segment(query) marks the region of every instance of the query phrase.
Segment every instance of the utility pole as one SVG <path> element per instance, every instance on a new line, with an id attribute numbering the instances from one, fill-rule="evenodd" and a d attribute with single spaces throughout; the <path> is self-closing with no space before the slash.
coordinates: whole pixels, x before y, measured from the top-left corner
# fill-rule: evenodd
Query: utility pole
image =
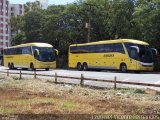
<path id="1" fill-rule="evenodd" d="M 91 20 L 90 17 L 87 24 L 86 22 L 86 28 L 88 29 L 87 36 L 87 42 L 89 43 L 90 42 L 91 34 Z"/>
<path id="2" fill-rule="evenodd" d="M 88 3 L 85 3 L 86 6 L 87 4 L 88 17 L 88 23 L 86 23 L 86 28 L 88 29 L 87 36 L 87 41 L 89 44 L 91 37 L 91 15 L 90 15 L 92 11 L 91 12 L 92 8 L 93 5 Z"/>

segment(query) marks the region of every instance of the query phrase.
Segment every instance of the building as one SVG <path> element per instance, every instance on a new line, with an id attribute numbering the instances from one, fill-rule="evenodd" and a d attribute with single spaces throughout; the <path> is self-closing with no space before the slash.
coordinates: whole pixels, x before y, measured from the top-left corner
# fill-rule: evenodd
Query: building
<path id="1" fill-rule="evenodd" d="M 35 0 L 35 2 L 38 1 L 40 2 L 40 7 L 43 9 L 47 9 L 48 7 L 48 0 Z"/>
<path id="2" fill-rule="evenodd" d="M 24 5 L 20 4 L 11 4 L 9 5 L 9 9 L 10 15 L 9 13 L 10 17 L 10 18 L 19 16 L 23 16 L 24 14 Z M 17 34 L 13 31 L 12 26 L 10 26 L 11 30 L 10 29 L 10 34 L 11 38 L 13 36 Z"/>
<path id="3" fill-rule="evenodd" d="M 9 11 L 9 1 L 7 0 L 0 0 L 0 54 L 2 54 L 3 47 L 4 48 L 10 46 L 10 31 L 9 22 L 10 18 Z"/>
<path id="4" fill-rule="evenodd" d="M 9 1 L 7 0 L 0 0 L 0 54 L 2 54 L 2 50 L 5 48 L 10 46 L 11 44 L 11 28 L 9 23 L 11 18 L 11 17 L 21 15 L 25 14 L 24 13 L 24 5 L 18 4 L 9 4 Z"/>
<path id="5" fill-rule="evenodd" d="M 20 4 L 10 4 L 10 17 L 16 16 L 20 16 L 24 15 L 24 5 Z"/>

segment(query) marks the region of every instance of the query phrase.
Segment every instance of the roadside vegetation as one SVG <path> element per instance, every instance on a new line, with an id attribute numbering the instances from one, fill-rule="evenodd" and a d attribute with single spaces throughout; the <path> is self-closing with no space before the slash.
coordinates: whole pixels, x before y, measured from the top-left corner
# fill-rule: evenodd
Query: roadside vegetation
<path id="1" fill-rule="evenodd" d="M 136 114 L 160 114 L 160 94 L 158 93 L 155 95 L 149 94 L 145 94 L 144 90 L 128 89 L 120 89 L 116 90 L 110 89 L 97 89 L 86 87 L 82 87 L 73 85 L 61 84 L 55 84 L 48 80 L 32 79 L 22 79 L 20 80 L 16 77 L 7 77 L 1 74 L 0 79 L 0 114 Z"/>
<path id="2" fill-rule="evenodd" d="M 91 42 L 94 41 L 106 40 L 124 38 L 136 39 L 146 41 L 150 43 L 154 47 L 160 49 L 159 46 L 160 38 L 159 40 L 160 24 L 160 1 L 158 0 L 111 0 L 113 1 L 107 0 L 78 0 L 71 4 L 63 5 L 53 5 L 49 6 L 47 10 L 42 10 L 36 3 L 32 3 L 28 2 L 25 6 L 25 16 L 12 17 L 10 24 L 12 25 L 12 29 L 16 34 L 12 38 L 12 45 L 15 45 L 28 42 L 46 42 L 51 44 L 55 46 L 59 50 L 61 55 L 67 55 L 68 47 L 70 44 L 81 43 L 87 42 L 87 28 L 85 28 L 85 25 L 90 19 L 91 23 Z"/>

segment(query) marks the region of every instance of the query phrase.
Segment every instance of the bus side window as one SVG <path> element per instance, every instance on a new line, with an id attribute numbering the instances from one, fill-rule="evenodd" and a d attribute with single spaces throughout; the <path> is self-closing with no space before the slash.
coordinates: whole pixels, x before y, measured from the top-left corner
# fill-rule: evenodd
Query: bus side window
<path id="1" fill-rule="evenodd" d="M 86 46 L 73 46 L 71 47 L 70 48 L 70 52 L 73 53 L 86 53 L 87 51 Z"/>
<path id="2" fill-rule="evenodd" d="M 70 52 L 73 53 L 78 53 L 79 51 L 79 47 L 77 46 L 71 46 L 70 48 Z"/>
<path id="3" fill-rule="evenodd" d="M 117 44 L 113 44 L 114 52 L 118 52 L 124 54 L 125 52 L 122 44 L 120 43 L 115 43 Z"/>
<path id="4" fill-rule="evenodd" d="M 16 53 L 18 54 L 22 54 L 22 48 L 17 48 Z"/>
<path id="5" fill-rule="evenodd" d="M 8 49 L 8 55 L 14 55 L 14 48 L 10 48 L 12 49 Z"/>
<path id="6" fill-rule="evenodd" d="M 113 52 L 113 45 L 111 44 L 105 44 L 104 47 L 104 51 L 107 52 Z"/>
<path id="7" fill-rule="evenodd" d="M 105 52 L 104 45 L 102 44 L 103 45 L 98 45 L 94 46 L 96 47 L 95 50 L 96 48 L 96 52 Z"/>
<path id="8" fill-rule="evenodd" d="M 96 49 L 95 45 L 88 45 L 90 46 L 85 46 L 84 50 L 85 49 L 84 51 L 88 52 L 86 53 L 90 52 L 88 53 L 93 53 L 97 50 Z"/>
<path id="9" fill-rule="evenodd" d="M 23 48 L 22 49 L 22 54 L 31 54 L 31 47 L 25 47 Z"/>

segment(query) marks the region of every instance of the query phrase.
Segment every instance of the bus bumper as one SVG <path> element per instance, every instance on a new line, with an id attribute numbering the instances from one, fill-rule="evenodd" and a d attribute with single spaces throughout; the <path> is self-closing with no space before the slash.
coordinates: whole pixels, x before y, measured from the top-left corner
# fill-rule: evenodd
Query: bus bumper
<path id="1" fill-rule="evenodd" d="M 44 63 L 46 62 L 40 62 L 42 63 L 38 63 L 36 66 L 37 69 L 47 69 L 47 68 L 51 69 L 55 69 L 56 67 L 56 62 L 50 62 Z"/>
<path id="2" fill-rule="evenodd" d="M 138 66 L 138 70 L 143 71 L 153 71 L 154 67 L 153 63 L 145 63 L 139 62 Z"/>

